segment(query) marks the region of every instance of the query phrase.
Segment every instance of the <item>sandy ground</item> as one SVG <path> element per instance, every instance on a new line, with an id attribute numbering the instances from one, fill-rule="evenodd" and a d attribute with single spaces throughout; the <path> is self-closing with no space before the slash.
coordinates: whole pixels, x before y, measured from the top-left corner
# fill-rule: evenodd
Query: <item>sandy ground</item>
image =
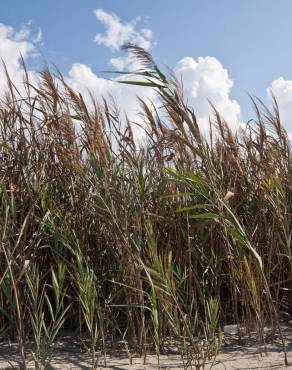
<path id="1" fill-rule="evenodd" d="M 221 348 L 214 362 L 210 362 L 206 364 L 205 369 L 224 370 L 229 370 L 282 369 L 292 369 L 292 331 L 286 334 L 286 339 L 288 360 L 291 365 L 287 366 L 284 365 L 284 358 L 279 339 L 272 344 L 266 345 L 266 352 L 258 347 L 256 343 L 251 340 L 246 341 L 243 345 L 239 345 L 238 340 L 235 340 L 234 336 L 226 336 L 225 344 Z M 88 358 L 79 348 L 76 344 L 66 341 L 60 345 L 48 370 L 90 369 Z M 131 366 L 126 352 L 121 351 L 118 353 L 111 353 L 107 355 L 107 369 L 118 370 L 126 369 L 130 370 L 147 369 L 158 369 L 156 355 L 147 355 L 146 364 L 143 364 L 143 358 L 133 357 Z M 20 369 L 19 364 L 19 358 L 15 346 L 2 342 L 0 345 L 0 369 Z M 181 359 L 178 355 L 161 355 L 160 360 L 160 368 L 173 370 L 184 369 Z M 100 369 L 104 369 L 103 357 L 100 362 Z M 195 365 L 191 368 L 195 369 Z M 29 368 L 33 369 L 33 366 Z"/>

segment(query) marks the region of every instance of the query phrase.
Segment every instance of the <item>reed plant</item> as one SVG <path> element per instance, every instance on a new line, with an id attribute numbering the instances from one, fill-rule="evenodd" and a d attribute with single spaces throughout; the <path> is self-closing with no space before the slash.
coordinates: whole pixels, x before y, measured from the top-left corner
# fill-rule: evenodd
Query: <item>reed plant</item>
<path id="1" fill-rule="evenodd" d="M 7 92 L 0 102 L 0 232 L 1 238 L 0 261 L 0 330 L 5 338 L 18 339 L 23 365 L 26 361 L 25 345 L 32 332 L 36 346 L 34 352 L 37 364 L 63 329 L 74 331 L 79 327 L 83 335 L 88 336 L 92 367 L 96 367 L 99 349 L 123 340 L 129 350 L 145 356 L 151 345 L 158 355 L 170 349 L 174 343 L 187 367 L 203 368 L 208 360 L 215 356 L 224 339 L 223 325 L 234 323 L 256 337 L 262 346 L 273 335 L 280 334 L 285 352 L 285 340 L 282 330 L 283 323 L 290 320 L 292 299 L 291 238 L 291 190 L 292 179 L 291 144 L 281 121 L 276 99 L 270 109 L 257 99 L 251 98 L 256 117 L 234 132 L 217 110 L 210 104 L 210 129 L 207 135 L 203 133 L 192 108 L 187 105 L 178 79 L 170 73 L 164 73 L 146 51 L 133 45 L 126 45 L 143 67 L 119 82 L 147 86 L 156 90 L 159 105 L 139 99 L 140 109 L 137 119 L 144 133 L 143 142 L 136 140 L 132 123 L 121 114 L 113 101 L 88 99 L 72 89 L 58 70 L 54 74 L 47 69 L 40 73 L 38 83 L 32 84 L 24 67 L 23 88 L 21 94 L 6 72 Z M 23 320 L 28 311 L 32 320 Z M 31 301 L 24 300 L 28 292 Z"/>

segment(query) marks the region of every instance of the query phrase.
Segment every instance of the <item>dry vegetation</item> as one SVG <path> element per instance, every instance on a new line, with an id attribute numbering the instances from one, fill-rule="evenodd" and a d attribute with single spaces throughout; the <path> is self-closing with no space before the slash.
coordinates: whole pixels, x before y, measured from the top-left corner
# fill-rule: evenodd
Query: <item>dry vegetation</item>
<path id="1" fill-rule="evenodd" d="M 24 81 L 25 93 L 18 93 L 8 75 L 8 92 L 0 104 L 0 257 L 0 325 L 2 338 L 17 339 L 24 369 L 27 343 L 33 343 L 32 350 L 36 369 L 46 369 L 54 353 L 54 344 L 65 329 L 74 332 L 91 355 L 92 369 L 96 368 L 98 360 L 118 342 L 122 342 L 129 354 L 135 352 L 142 356 L 152 348 L 158 354 L 169 349 L 169 339 L 175 343 L 185 367 L 203 368 L 206 360 L 215 356 L 224 339 L 222 329 L 225 324 L 234 323 L 257 336 L 259 343 L 265 343 L 267 335 L 263 328 L 269 326 L 269 338 L 277 333 L 281 337 L 281 324 L 290 317 L 292 300 L 291 227 L 292 168 L 290 143 L 281 124 L 276 101 L 271 112 L 258 101 L 253 101 L 257 118 L 236 133 L 232 132 L 214 108 L 209 138 L 203 137 L 192 110 L 184 101 L 179 84 L 173 76 L 165 77 L 147 53 L 136 47 L 128 46 L 146 67 L 135 75 L 143 82 L 156 89 L 161 103 L 159 109 L 140 99 L 141 112 L 146 138 L 143 146 L 135 142 L 130 124 L 120 117 L 116 107 L 107 101 L 99 105 L 93 98 L 90 110 L 80 95 L 68 86 L 60 74 L 54 76 L 47 70 L 41 73 L 39 85 L 32 86 L 27 76 Z"/>

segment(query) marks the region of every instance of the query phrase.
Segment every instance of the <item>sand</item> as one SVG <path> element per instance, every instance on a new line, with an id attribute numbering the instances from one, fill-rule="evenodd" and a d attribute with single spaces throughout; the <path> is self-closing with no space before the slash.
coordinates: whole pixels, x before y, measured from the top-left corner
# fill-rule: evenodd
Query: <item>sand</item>
<path id="1" fill-rule="evenodd" d="M 284 358 L 279 338 L 272 343 L 267 344 L 265 349 L 259 348 L 255 341 L 249 339 L 245 341 L 244 345 L 240 345 L 237 339 L 234 335 L 226 336 L 225 344 L 221 348 L 214 362 L 210 362 L 206 364 L 205 369 L 223 370 L 225 369 L 229 370 L 268 369 L 292 369 L 292 334 L 285 332 L 286 338 L 288 360 L 291 364 L 288 366 L 284 366 Z M 51 370 L 86 369 L 90 369 L 89 360 L 86 354 L 82 353 L 78 345 L 68 340 L 66 340 L 58 345 L 55 356 L 49 368 Z M 131 370 L 146 369 L 158 369 L 156 355 L 147 355 L 145 366 L 143 363 L 143 358 L 133 356 L 131 365 L 128 357 L 125 351 L 108 353 L 106 357 L 107 365 L 107 369 L 118 370 L 127 369 Z M 19 369 L 19 358 L 15 345 L 2 342 L 0 345 L 0 369 L 13 369 L 11 368 Z M 160 355 L 160 368 L 173 370 L 180 369 L 184 369 L 181 359 L 177 354 Z M 100 369 L 104 369 L 104 358 L 100 359 Z"/>

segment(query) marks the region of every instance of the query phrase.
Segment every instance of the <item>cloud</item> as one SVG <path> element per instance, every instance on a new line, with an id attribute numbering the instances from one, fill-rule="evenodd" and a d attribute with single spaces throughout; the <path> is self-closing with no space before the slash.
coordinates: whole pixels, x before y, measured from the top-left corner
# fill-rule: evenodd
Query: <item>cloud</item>
<path id="1" fill-rule="evenodd" d="M 131 54 L 128 53 L 126 56 L 111 58 L 109 62 L 117 71 L 135 71 L 143 67 L 138 61 L 133 58 Z"/>
<path id="2" fill-rule="evenodd" d="M 273 93 L 278 103 L 280 116 L 282 123 L 286 129 L 288 133 L 290 138 L 292 139 L 292 80 L 286 80 L 282 77 L 280 77 L 273 81 L 270 86 L 267 90 L 268 97 L 271 102 L 271 93 Z"/>
<path id="3" fill-rule="evenodd" d="M 131 55 L 128 54 L 126 57 L 120 57 L 112 58 L 110 59 L 110 63 L 115 69 L 119 71 L 123 71 L 127 68 L 128 69 L 130 68 L 130 64 L 132 64 L 133 60 L 132 61 Z M 134 69 L 135 68 L 131 69 L 134 70 Z"/>
<path id="4" fill-rule="evenodd" d="M 198 117 L 202 128 L 207 129 L 209 116 L 211 111 L 208 99 L 212 102 L 227 121 L 235 128 L 239 122 L 240 112 L 239 104 L 230 98 L 230 94 L 233 84 L 226 70 L 216 58 L 208 57 L 200 57 L 196 59 L 187 57 L 180 60 L 174 68 L 175 73 L 182 78 L 184 95 L 189 105 L 193 107 Z M 151 88 L 138 86 L 131 86 L 118 83 L 119 78 L 109 81 L 102 78 L 93 72 L 91 68 L 85 64 L 74 63 L 68 73 L 66 79 L 72 87 L 83 94 L 85 98 L 89 99 L 88 90 L 99 100 L 103 97 L 113 96 L 122 113 L 126 112 L 130 120 L 141 122 L 138 118 L 139 105 L 137 96 L 147 100 L 153 100 L 157 103 L 155 91 Z M 29 24 L 18 31 L 11 27 L 0 23 L 0 55 L 6 63 L 9 72 L 14 82 L 20 86 L 23 75 L 20 55 L 22 55 L 25 61 L 36 55 L 36 49 L 35 42 L 42 39 L 41 31 L 36 37 L 31 37 Z M 150 29 L 135 29 L 139 18 L 129 23 L 122 23 L 116 15 L 107 13 L 99 9 L 95 12 L 98 19 L 102 21 L 106 27 L 105 35 L 96 35 L 96 41 L 114 50 L 126 42 L 134 42 L 149 49 L 153 44 L 152 39 L 153 35 Z M 131 68 L 135 70 L 138 66 L 129 54 L 124 57 L 111 58 L 110 62 L 118 69 L 122 70 Z M 30 77 L 35 81 L 37 73 L 29 70 Z M 4 83 L 3 78 L 0 82 L 0 87 L 3 91 Z M 286 99 L 291 107 L 292 103 L 287 95 Z M 123 75 L 122 79 L 128 78 Z M 275 81 L 274 87 L 278 85 Z M 130 79 L 135 78 L 131 75 Z"/>
<path id="5" fill-rule="evenodd" d="M 151 49 L 155 44 L 153 41 L 153 31 L 148 28 L 144 28 L 138 29 L 137 26 L 138 22 L 143 18 L 137 17 L 133 20 L 127 23 L 123 23 L 117 15 L 113 13 L 112 14 L 108 13 L 101 9 L 96 9 L 94 13 L 96 17 L 105 27 L 105 31 L 102 35 L 101 33 L 95 35 L 94 41 L 99 45 L 103 45 L 108 48 L 113 52 L 119 51 L 122 46 L 127 43 L 131 43 L 141 47 L 147 50 Z M 109 62 L 112 66 L 119 71 L 130 70 L 134 70 L 140 67 L 136 61 L 134 61 L 131 55 L 127 54 L 126 56 L 112 57 Z"/>
<path id="6" fill-rule="evenodd" d="M 180 60 L 176 65 L 174 70 L 178 77 L 182 79 L 184 96 L 189 105 L 193 107 L 202 129 L 208 130 L 209 125 L 208 121 L 211 111 L 209 100 L 233 129 L 237 128 L 240 123 L 240 107 L 237 101 L 230 98 L 230 93 L 233 86 L 233 82 L 229 77 L 228 72 L 216 58 L 207 56 L 208 57 L 200 57 L 196 60 L 191 57 L 186 57 Z"/>
<path id="7" fill-rule="evenodd" d="M 30 33 L 29 24 L 22 27 L 17 32 L 13 27 L 0 23 L 0 57 L 5 64 L 9 74 L 13 82 L 21 89 L 23 77 L 23 71 L 21 61 L 21 56 L 23 57 L 24 61 L 28 61 L 29 58 L 36 56 L 36 49 L 34 43 L 30 41 Z M 1 78 L 0 83 L 1 95 L 5 91 L 6 85 L 6 80 L 3 78 Z M 36 78 L 36 73 L 33 71 L 27 71 L 32 79 Z M 3 77 L 3 67 L 4 66 L 0 65 L 0 72 Z"/>
<path id="8" fill-rule="evenodd" d="M 134 122 L 143 123 L 137 114 L 139 110 L 138 96 L 144 99 L 155 100 L 156 93 L 153 89 L 145 87 L 121 84 L 118 83 L 120 79 L 124 80 L 129 79 L 134 80 L 135 76 L 126 76 L 115 78 L 111 81 L 107 80 L 96 75 L 87 64 L 74 63 L 68 74 L 67 81 L 72 87 L 80 92 L 89 103 L 89 90 L 97 100 L 101 101 L 103 97 L 107 98 L 112 97 L 120 110 L 122 118 L 126 112 L 129 119 Z M 102 9 L 98 9 L 94 11 L 96 18 L 105 26 L 105 32 L 96 34 L 94 40 L 98 45 L 102 45 L 108 48 L 114 53 L 118 52 L 123 45 L 127 43 L 132 43 L 148 50 L 154 46 L 152 29 L 144 28 L 139 29 L 137 26 L 143 17 L 137 17 L 133 20 L 129 22 L 122 22 L 116 14 L 107 13 Z M 141 64 L 131 56 L 128 52 L 125 56 L 118 56 L 110 58 L 109 62 L 116 70 L 123 71 L 134 71 L 141 68 Z M 133 124 L 134 134 L 138 137 L 143 137 L 143 131 Z"/>
<path id="9" fill-rule="evenodd" d="M 94 13 L 97 19 L 104 25 L 106 29 L 104 34 L 96 34 L 94 40 L 97 44 L 101 45 L 101 44 L 109 48 L 113 51 L 118 51 L 123 44 L 128 43 L 132 43 L 144 48 L 144 49 L 149 50 L 152 45 L 152 41 L 153 34 L 150 29 L 145 28 L 138 30 L 136 28 L 138 22 L 141 18 L 139 17 L 127 23 L 122 23 L 119 17 L 115 13 L 110 14 L 101 9 L 96 9 Z"/>
<path id="10" fill-rule="evenodd" d="M 180 60 L 176 65 L 174 69 L 175 73 L 183 80 L 184 93 L 189 105 L 193 107 L 198 117 L 199 123 L 203 129 L 209 128 L 209 118 L 211 110 L 208 99 L 212 102 L 225 119 L 234 128 L 238 127 L 240 123 L 240 107 L 238 103 L 230 98 L 230 93 L 233 86 L 233 82 L 229 77 L 228 72 L 216 58 L 208 57 L 200 57 L 196 60 L 190 57 L 187 57 Z M 130 118 L 134 117 L 134 112 L 137 112 L 136 94 L 142 97 L 153 98 L 155 95 L 154 91 L 148 88 L 131 87 L 105 81 L 94 74 L 90 68 L 84 65 L 75 64 L 72 68 L 69 74 L 71 83 L 78 89 L 80 87 L 84 89 L 86 80 L 91 91 L 97 96 L 110 94 L 115 97 L 117 102 L 121 108 L 129 113 Z M 151 29 L 145 28 L 138 29 L 137 24 L 142 18 L 138 17 L 128 23 L 122 22 L 116 14 L 111 14 L 106 12 L 102 9 L 97 9 L 94 13 L 97 18 L 105 27 L 105 33 L 95 35 L 95 42 L 100 45 L 104 45 L 113 52 L 117 52 L 124 43 L 131 42 L 148 50 L 155 45 L 153 38 L 153 33 Z M 141 67 L 132 57 L 129 53 L 125 56 L 112 57 L 109 62 L 115 69 L 120 70 L 134 71 Z"/>
<path id="11" fill-rule="evenodd" d="M 128 55 L 119 57 L 111 58 L 109 62 L 117 71 L 126 71 L 131 72 L 136 71 L 140 69 L 144 69 L 144 65 L 139 61 L 133 57 L 134 56 L 129 53 L 126 54 Z"/>
<path id="12" fill-rule="evenodd" d="M 35 42 L 35 44 L 38 43 L 42 43 L 43 39 L 43 36 L 42 31 L 40 28 L 38 32 L 36 35 L 37 36 L 34 36 L 32 40 L 34 44 Z"/>

